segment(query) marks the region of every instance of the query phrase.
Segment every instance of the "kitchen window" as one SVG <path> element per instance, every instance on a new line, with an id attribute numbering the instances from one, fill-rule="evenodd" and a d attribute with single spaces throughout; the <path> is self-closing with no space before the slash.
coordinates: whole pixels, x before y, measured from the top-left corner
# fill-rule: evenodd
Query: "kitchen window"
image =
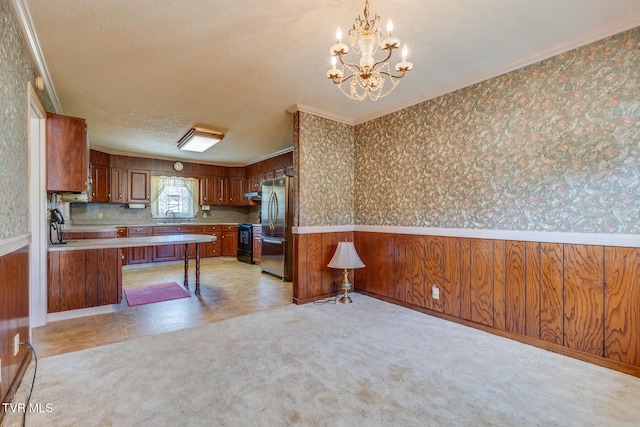
<path id="1" fill-rule="evenodd" d="M 153 218 L 194 218 L 198 211 L 197 197 L 198 191 L 198 180 L 193 178 L 158 176 L 152 176 L 150 180 L 151 186 L 151 214 Z"/>

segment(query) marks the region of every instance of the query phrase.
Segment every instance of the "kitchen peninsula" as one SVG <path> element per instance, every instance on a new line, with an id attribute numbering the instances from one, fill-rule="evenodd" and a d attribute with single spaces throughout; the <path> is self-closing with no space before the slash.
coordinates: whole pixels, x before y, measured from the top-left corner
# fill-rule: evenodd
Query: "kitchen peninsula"
<path id="1" fill-rule="evenodd" d="M 120 303 L 122 292 L 122 248 L 146 247 L 161 245 L 183 245 L 185 254 L 184 259 L 184 286 L 188 289 L 189 244 L 195 244 L 195 255 L 196 273 L 195 294 L 200 295 L 200 243 L 215 242 L 217 237 L 213 235 L 190 234 L 76 240 L 62 245 L 49 246 L 49 274 L 48 313 Z"/>

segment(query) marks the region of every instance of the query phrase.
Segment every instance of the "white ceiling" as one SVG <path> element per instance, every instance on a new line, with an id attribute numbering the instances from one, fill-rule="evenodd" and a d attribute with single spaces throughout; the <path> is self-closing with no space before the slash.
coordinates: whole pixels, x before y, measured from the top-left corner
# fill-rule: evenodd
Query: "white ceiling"
<path id="1" fill-rule="evenodd" d="M 90 145 L 112 152 L 231 165 L 249 164 L 292 146 L 292 116 L 284 111 L 296 103 L 333 114 L 347 122 L 357 123 L 533 62 L 620 31 L 640 25 L 640 0 L 370 0 L 371 14 L 380 14 L 383 25 L 390 16 L 394 22 L 394 34 L 408 45 L 414 66 L 392 94 L 376 102 L 348 100 L 324 75 L 330 67 L 329 52 L 337 26 L 349 29 L 357 15 L 362 14 L 365 0 L 55 0 L 15 0 L 29 11 L 48 73 L 44 72 L 50 91 L 64 114 L 87 118 Z M 177 151 L 176 142 L 194 124 L 210 125 L 227 133 L 224 140 L 203 154 Z"/>

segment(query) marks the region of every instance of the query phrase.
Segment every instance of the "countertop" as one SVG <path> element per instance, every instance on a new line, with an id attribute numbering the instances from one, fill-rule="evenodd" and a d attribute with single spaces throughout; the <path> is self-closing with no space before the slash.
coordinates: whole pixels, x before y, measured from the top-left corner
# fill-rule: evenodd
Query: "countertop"
<path id="1" fill-rule="evenodd" d="M 70 251 L 77 250 L 104 249 L 139 247 L 163 245 L 197 243 L 211 242 L 217 240 L 216 235 L 188 234 L 181 234 L 177 235 L 154 236 L 140 237 L 113 238 L 95 239 L 87 239 L 69 240 L 66 244 L 58 245 L 49 245 L 48 250 L 50 252 Z"/>
<path id="2" fill-rule="evenodd" d="M 185 221 L 181 222 L 154 222 L 135 224 L 106 224 L 84 225 L 65 225 L 64 231 L 75 232 L 115 232 L 117 228 L 124 227 L 128 228 L 133 227 L 142 227 L 165 226 L 199 226 L 218 225 L 222 226 L 227 225 L 236 225 L 239 223 L 219 223 Z"/>

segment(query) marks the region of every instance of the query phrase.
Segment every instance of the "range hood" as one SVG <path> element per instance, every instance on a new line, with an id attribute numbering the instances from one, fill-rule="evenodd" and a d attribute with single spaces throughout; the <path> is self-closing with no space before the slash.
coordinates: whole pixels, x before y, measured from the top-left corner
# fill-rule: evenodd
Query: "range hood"
<path id="1" fill-rule="evenodd" d="M 249 200 L 256 201 L 261 201 L 261 193 L 257 192 L 249 192 L 244 194 L 244 197 L 248 198 Z"/>

